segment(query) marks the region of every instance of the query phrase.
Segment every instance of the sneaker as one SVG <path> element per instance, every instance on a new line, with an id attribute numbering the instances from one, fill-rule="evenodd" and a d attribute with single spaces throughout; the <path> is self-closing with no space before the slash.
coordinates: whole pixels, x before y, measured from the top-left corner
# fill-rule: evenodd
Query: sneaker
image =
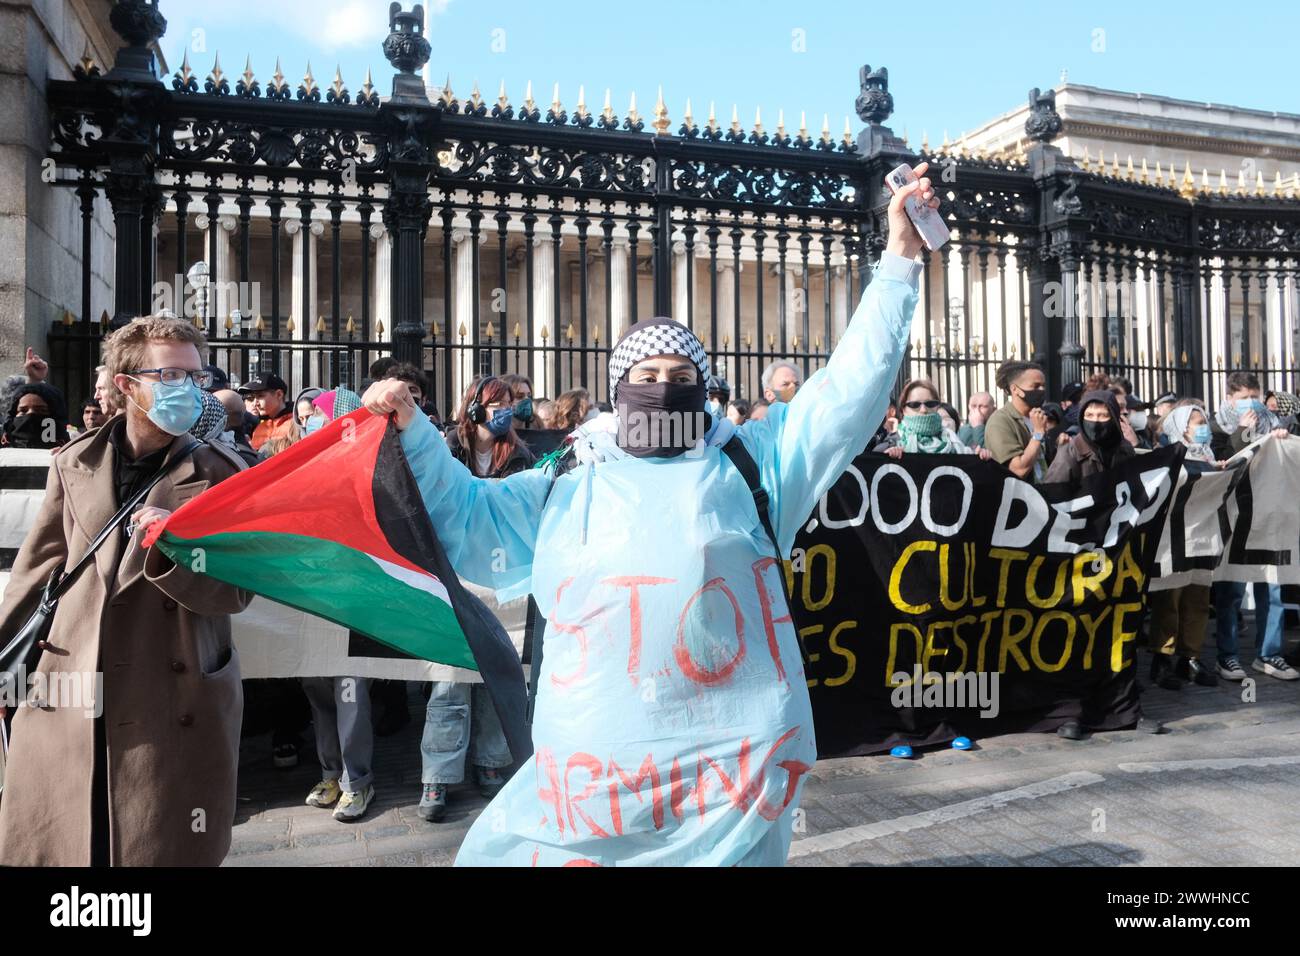
<path id="1" fill-rule="evenodd" d="M 1082 740 L 1086 738 L 1086 732 L 1080 723 L 1076 720 L 1068 720 L 1056 729 L 1057 735 L 1065 739 L 1074 740 Z"/>
<path id="2" fill-rule="evenodd" d="M 1193 657 L 1179 657 L 1175 672 L 1184 680 L 1193 682 L 1198 685 L 1210 687 L 1217 686 L 1219 680 L 1214 673 L 1197 659 Z"/>
<path id="3" fill-rule="evenodd" d="M 417 811 L 421 819 L 433 822 L 437 822 L 445 815 L 447 807 L 447 787 L 439 784 L 425 784 Z"/>
<path id="4" fill-rule="evenodd" d="M 1262 658 L 1256 658 L 1252 665 L 1253 669 L 1275 678 L 1288 681 L 1300 679 L 1300 671 L 1292 667 L 1280 655 Z"/>
<path id="5" fill-rule="evenodd" d="M 499 792 L 506 782 L 505 778 L 497 768 L 476 767 L 476 780 L 480 794 L 485 798 L 490 800 Z"/>
<path id="6" fill-rule="evenodd" d="M 290 769 L 296 767 L 299 761 L 298 747 L 290 742 L 273 746 L 273 766 L 278 769 Z"/>
<path id="7" fill-rule="evenodd" d="M 1155 685 L 1167 690 L 1181 690 L 1183 682 L 1176 672 L 1173 656 L 1162 653 L 1157 653 L 1153 655 L 1149 678 Z"/>
<path id="8" fill-rule="evenodd" d="M 1218 676 L 1226 680 L 1237 681 L 1244 680 L 1247 676 L 1239 661 L 1236 657 L 1221 658 L 1217 663 L 1217 670 Z"/>
<path id="9" fill-rule="evenodd" d="M 305 801 L 307 805 L 322 808 L 328 808 L 340 799 L 341 790 L 337 780 L 323 780 L 312 789 Z"/>
<path id="10" fill-rule="evenodd" d="M 360 819 L 366 812 L 375 795 L 374 786 L 368 785 L 361 790 L 354 792 L 343 792 L 333 813 L 334 819 L 346 822 L 351 822 Z"/>

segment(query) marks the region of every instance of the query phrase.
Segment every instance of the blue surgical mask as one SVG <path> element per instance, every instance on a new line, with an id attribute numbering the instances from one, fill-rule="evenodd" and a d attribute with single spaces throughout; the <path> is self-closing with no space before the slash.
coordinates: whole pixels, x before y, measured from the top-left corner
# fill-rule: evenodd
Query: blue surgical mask
<path id="1" fill-rule="evenodd" d="M 323 427 L 326 422 L 324 415 L 313 415 L 307 419 L 303 426 L 303 431 L 305 435 L 311 434 Z"/>
<path id="2" fill-rule="evenodd" d="M 517 402 L 513 410 L 514 417 L 524 422 L 529 422 L 534 416 L 533 401 L 530 396 Z"/>
<path id="3" fill-rule="evenodd" d="M 1204 445 L 1208 445 L 1211 441 L 1211 429 L 1208 424 L 1203 423 L 1193 428 L 1193 444 Z"/>
<path id="4" fill-rule="evenodd" d="M 498 409 L 484 425 L 494 437 L 501 437 L 510 430 L 515 411 L 509 407 Z"/>
<path id="5" fill-rule="evenodd" d="M 170 435 L 179 436 L 188 432 L 199 419 L 202 409 L 202 401 L 198 388 L 190 381 L 178 386 L 169 386 L 159 382 L 147 383 L 131 375 L 134 380 L 151 386 L 153 401 L 146 413 L 149 420 L 159 428 Z M 137 407 L 144 408 L 132 400 Z"/>

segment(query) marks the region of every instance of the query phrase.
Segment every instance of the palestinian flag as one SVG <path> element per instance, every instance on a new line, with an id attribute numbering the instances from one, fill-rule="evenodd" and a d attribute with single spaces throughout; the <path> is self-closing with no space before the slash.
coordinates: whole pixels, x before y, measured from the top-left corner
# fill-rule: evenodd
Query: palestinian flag
<path id="1" fill-rule="evenodd" d="M 496 617 L 459 583 L 438 540 L 393 424 L 362 409 L 334 421 L 275 456 L 212 487 L 151 528 L 144 546 L 158 546 L 171 561 L 260 595 L 338 623 L 413 657 L 479 671 L 496 705 L 514 753 L 523 722 L 526 693 L 519 657 Z M 526 728 L 518 745 L 528 746 Z"/>

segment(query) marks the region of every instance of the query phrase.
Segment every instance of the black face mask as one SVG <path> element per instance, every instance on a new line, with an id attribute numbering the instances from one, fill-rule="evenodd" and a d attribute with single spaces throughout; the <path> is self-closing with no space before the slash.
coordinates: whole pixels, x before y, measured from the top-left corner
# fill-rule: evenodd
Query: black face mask
<path id="1" fill-rule="evenodd" d="M 1080 424 L 1081 431 L 1087 441 L 1103 449 L 1109 449 L 1117 446 L 1121 437 L 1121 433 L 1114 421 L 1097 421 L 1083 420 Z"/>
<path id="2" fill-rule="evenodd" d="M 678 456 L 691 448 L 704 436 L 713 421 L 705 409 L 706 385 L 703 381 L 692 384 L 662 383 L 630 384 L 622 381 L 618 386 L 618 445 L 629 454 L 637 458 Z"/>
<path id="3" fill-rule="evenodd" d="M 1046 392 L 1044 388 L 1032 390 L 1022 390 L 1022 401 L 1031 408 L 1037 408 L 1042 406 L 1046 397 Z"/>
<path id="4" fill-rule="evenodd" d="M 56 448 L 57 441 L 44 441 L 45 423 L 54 421 L 49 415 L 35 414 L 15 415 L 5 426 L 5 432 L 8 438 L 8 446 L 18 448 Z M 57 439 L 57 427 L 54 435 Z"/>

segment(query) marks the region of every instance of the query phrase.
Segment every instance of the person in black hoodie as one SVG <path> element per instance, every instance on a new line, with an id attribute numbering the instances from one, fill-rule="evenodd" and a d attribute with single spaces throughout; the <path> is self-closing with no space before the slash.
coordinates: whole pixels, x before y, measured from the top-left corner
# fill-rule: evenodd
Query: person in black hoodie
<path id="1" fill-rule="evenodd" d="M 1135 454 L 1133 446 L 1123 438 L 1120 428 L 1121 417 L 1117 396 L 1109 388 L 1086 392 L 1079 403 L 1079 433 L 1059 449 L 1044 478 L 1045 483 L 1067 482 L 1075 493 L 1080 489 L 1083 479 L 1103 472 Z"/>
<path id="2" fill-rule="evenodd" d="M 45 383 L 30 383 L 20 386 L 14 393 L 0 439 L 2 446 L 18 448 L 56 448 L 69 442 L 66 401 L 57 389 Z"/>
<path id="3" fill-rule="evenodd" d="M 447 786 L 463 782 L 466 762 L 473 763 L 475 782 L 483 796 L 490 798 L 507 782 L 501 771 L 513 762 L 500 723 L 483 684 L 434 680 L 427 706 L 421 744 L 422 762 L 422 793 L 417 812 L 424 819 L 437 822 L 446 812 Z M 490 376 L 472 382 L 462 401 L 455 425 L 444 436 L 448 451 L 478 478 L 501 479 L 532 467 L 535 459 L 513 428 L 515 395 L 503 379 Z M 490 590 L 462 582 L 496 612 L 509 633 L 507 620 L 515 601 L 500 609 Z"/>

